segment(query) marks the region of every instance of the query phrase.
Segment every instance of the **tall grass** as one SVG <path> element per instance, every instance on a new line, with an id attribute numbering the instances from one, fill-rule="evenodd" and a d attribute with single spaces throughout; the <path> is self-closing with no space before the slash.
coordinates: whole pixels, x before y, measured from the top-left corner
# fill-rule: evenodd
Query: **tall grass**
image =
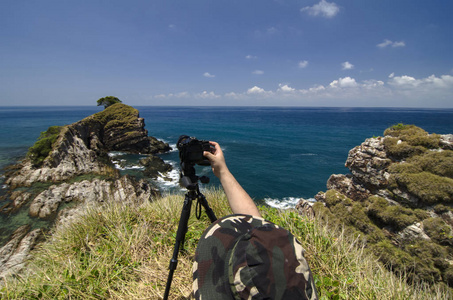
<path id="1" fill-rule="evenodd" d="M 1 299 L 160 299 L 164 293 L 168 272 L 168 266 L 172 255 L 174 243 L 184 197 L 183 195 L 169 195 L 150 203 L 134 206 L 112 203 L 99 207 L 90 209 L 86 215 L 70 225 L 57 227 L 45 243 L 35 250 L 26 273 L 15 278 L 3 279 L 0 289 Z M 452 296 L 438 288 L 430 288 L 426 286 L 410 286 L 405 283 L 405 279 L 396 277 L 381 266 L 373 256 L 367 252 L 358 239 L 351 239 L 339 228 L 334 228 L 318 220 L 304 218 L 292 210 L 281 211 L 267 207 L 260 208 L 264 217 L 294 233 L 304 245 L 306 256 L 313 272 L 320 297 L 326 299 L 448 299 Z M 210 221 L 204 212 L 200 220 L 195 219 L 195 204 L 192 211 L 183 251 L 178 256 L 179 263 L 173 277 L 170 299 L 186 299 L 190 297 L 192 282 L 192 260 L 198 240 Z M 224 194 L 221 190 L 212 189 L 204 192 L 209 203 L 218 217 L 231 214 Z"/>

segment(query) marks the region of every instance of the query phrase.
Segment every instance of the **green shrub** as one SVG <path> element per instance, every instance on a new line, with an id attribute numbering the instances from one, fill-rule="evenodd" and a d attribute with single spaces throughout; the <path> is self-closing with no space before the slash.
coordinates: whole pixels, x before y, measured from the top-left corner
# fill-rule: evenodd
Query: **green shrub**
<path id="1" fill-rule="evenodd" d="M 407 160 L 407 164 L 418 167 L 420 170 L 432 173 L 437 175 L 446 177 L 453 178 L 453 151 L 449 150 L 447 150 L 440 152 L 427 152 L 425 155 L 412 157 Z M 409 173 L 416 173 L 413 171 Z"/>
<path id="2" fill-rule="evenodd" d="M 392 174 L 393 179 L 400 187 L 404 187 L 411 194 L 417 197 L 423 202 L 432 204 L 442 202 L 453 202 L 453 179 L 447 177 L 443 177 L 427 172 L 423 172 L 414 174 L 406 173 L 402 173 Z"/>
<path id="3" fill-rule="evenodd" d="M 328 190 L 325 194 L 325 202 L 328 207 L 330 207 L 334 206 L 339 203 L 343 203 L 345 205 L 352 205 L 352 200 L 350 199 L 346 196 L 337 191 L 332 189 L 333 190 Z"/>
<path id="4" fill-rule="evenodd" d="M 437 204 L 434 208 L 434 212 L 437 214 L 442 214 L 449 211 L 450 209 L 446 206 L 442 204 Z"/>
<path id="5" fill-rule="evenodd" d="M 389 225 L 393 227 L 397 230 L 400 230 L 420 220 L 420 218 L 414 210 L 398 205 L 389 205 L 387 201 L 379 196 L 373 196 L 368 199 L 370 204 L 368 208 L 367 213 L 371 218 L 377 222 L 383 227 Z"/>
<path id="6" fill-rule="evenodd" d="M 421 128 L 414 125 L 411 125 L 399 123 L 399 124 L 392 126 L 384 131 L 384 136 L 389 136 L 396 137 L 405 141 L 407 137 L 414 136 L 425 136 L 429 134 L 426 131 Z"/>
<path id="7" fill-rule="evenodd" d="M 41 166 L 44 161 L 52 150 L 53 143 L 55 142 L 58 137 L 60 132 L 63 127 L 59 126 L 51 126 L 45 132 L 41 132 L 40 136 L 37 141 L 33 146 L 29 148 L 27 156 L 29 157 L 34 166 Z"/>
<path id="8" fill-rule="evenodd" d="M 387 137 L 384 141 L 384 147 L 387 155 L 395 159 L 399 160 L 404 159 L 411 156 L 423 154 L 426 150 L 426 148 L 419 146 L 411 146 L 408 142 L 404 141 L 399 142 L 398 138 L 391 137 Z"/>
<path id="9" fill-rule="evenodd" d="M 430 135 L 424 130 L 414 125 L 406 125 L 400 123 L 389 128 L 384 131 L 384 135 L 387 136 L 384 142 L 384 146 L 388 155 L 396 159 L 404 159 L 415 155 L 419 155 L 423 153 L 428 149 L 435 149 L 439 148 L 440 142 L 440 136 L 435 134 Z"/>
<path id="10" fill-rule="evenodd" d="M 407 272 L 413 272 L 414 258 L 406 252 L 393 245 L 389 240 L 383 240 L 372 246 L 371 247 L 374 253 L 378 255 L 380 261 L 386 265 L 386 266 L 400 274 L 403 274 Z"/>
<path id="11" fill-rule="evenodd" d="M 423 221 L 424 229 L 428 236 L 440 244 L 443 245 L 453 246 L 453 234 L 451 228 L 440 218 L 429 218 Z"/>

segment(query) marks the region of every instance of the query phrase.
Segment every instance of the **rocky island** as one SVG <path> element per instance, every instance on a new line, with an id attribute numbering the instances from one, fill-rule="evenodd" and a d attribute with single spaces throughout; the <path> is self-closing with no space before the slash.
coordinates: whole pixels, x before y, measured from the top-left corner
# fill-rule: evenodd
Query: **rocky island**
<path id="1" fill-rule="evenodd" d="M 386 130 L 383 137 L 370 138 L 350 151 L 345 166 L 350 169 L 350 174 L 331 175 L 327 183 L 328 191 L 319 193 L 314 197 L 318 202 L 314 204 L 311 212 L 322 217 L 332 224 L 343 226 L 352 234 L 362 239 L 366 244 L 367 250 L 372 251 L 387 268 L 402 276 L 407 276 L 411 283 L 423 282 L 438 283 L 453 287 L 453 135 L 428 134 L 425 130 L 413 125 L 398 124 Z M 307 210 L 307 203 L 302 201 L 298 205 L 299 210 Z"/>
<path id="2" fill-rule="evenodd" d="M 2 200 L 6 202 L 1 208 L 1 213 L 12 214 L 20 210 L 28 210 L 28 214 L 35 219 L 48 221 L 62 227 L 92 205 L 96 205 L 108 201 L 116 201 L 125 203 L 151 201 L 159 192 L 146 180 L 138 180 L 130 176 L 121 176 L 108 157 L 109 151 L 148 154 L 149 158 L 146 162 L 147 175 L 152 176 L 162 168 L 166 170 L 170 169 L 156 154 L 171 150 L 168 144 L 149 136 L 145 126 L 144 119 L 139 117 L 139 112 L 134 108 L 117 102 L 102 111 L 70 125 L 59 127 L 53 126 L 43 133 L 22 162 L 9 168 L 6 174 L 7 194 Z M 43 230 L 27 224 L 16 229 L 9 238 L 8 242 L 0 248 L 0 277 L 15 273 L 21 269 L 30 251 L 43 235 Z"/>

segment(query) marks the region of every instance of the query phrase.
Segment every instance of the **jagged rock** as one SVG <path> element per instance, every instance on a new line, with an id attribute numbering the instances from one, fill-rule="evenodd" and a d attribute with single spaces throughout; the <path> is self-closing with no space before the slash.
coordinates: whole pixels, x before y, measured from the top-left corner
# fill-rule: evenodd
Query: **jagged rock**
<path id="1" fill-rule="evenodd" d="M 9 242 L 3 246 L 0 250 L 0 277 L 6 277 L 14 274 L 20 271 L 25 265 L 27 259 L 31 250 L 35 246 L 42 234 L 42 229 L 36 229 L 30 232 L 29 233 L 30 227 L 29 225 L 23 225 L 16 230 L 12 235 Z"/>
<path id="2" fill-rule="evenodd" d="M 46 154 L 38 150 L 18 164 L 9 168 L 4 182 L 9 186 L 9 199 L 13 200 L 1 211 L 11 213 L 29 203 L 29 215 L 36 218 L 54 220 L 58 226 L 63 226 L 83 214 L 88 207 L 110 201 L 126 203 L 141 203 L 152 200 L 159 192 L 151 186 L 149 182 L 144 180 L 137 181 L 134 177 L 121 176 L 109 159 L 108 152 L 115 151 L 149 154 L 166 152 L 171 149 L 168 144 L 149 136 L 145 126 L 144 119 L 139 117 L 138 110 L 124 104 L 115 104 L 98 113 L 72 124 L 48 132 L 52 138 L 51 149 L 46 149 Z M 29 232 L 29 226 L 21 226 L 11 237 L 10 241 L 0 249 L 0 277 L 17 273 L 23 266 L 29 253 L 41 235 L 40 229 Z M 38 195 L 34 191 L 37 182 L 50 183 L 48 187 L 38 185 L 41 190 Z M 79 176 L 89 175 L 89 179 L 82 180 Z M 70 206 L 62 208 L 62 204 L 70 202 Z M 28 189 L 16 189 L 19 187 L 27 187 Z M 154 162 L 149 161 L 149 168 Z"/>
<path id="3" fill-rule="evenodd" d="M 385 137 L 371 138 L 366 140 L 360 145 L 350 150 L 345 165 L 351 172 L 347 175 L 331 175 L 327 183 L 328 192 L 319 192 L 314 198 L 324 204 L 324 208 L 319 207 L 322 216 L 323 209 L 329 209 L 329 217 L 335 217 L 355 233 L 366 236 L 367 244 L 385 264 L 392 265 L 392 269 L 398 272 L 405 272 L 412 267 L 410 276 L 431 282 L 442 281 L 453 288 L 453 283 L 449 278 L 451 272 L 445 264 L 450 259 L 453 248 L 453 234 L 452 178 L 451 167 L 453 159 L 453 134 L 441 135 L 431 134 L 413 125 L 398 124 L 386 130 Z M 429 274 L 438 274 L 435 279 Z"/>
<path id="4" fill-rule="evenodd" d="M 91 181 L 85 180 L 71 184 L 65 183 L 58 185 L 54 185 L 39 194 L 32 202 L 29 209 L 29 214 L 33 217 L 47 219 L 55 217 L 58 209 L 61 203 L 76 202 L 83 208 L 88 205 L 101 203 L 107 201 L 126 202 L 126 203 L 151 201 L 153 196 L 158 195 L 158 191 L 151 187 L 149 183 L 143 180 L 138 183 L 129 176 L 124 176 L 114 181 L 95 179 Z M 82 202 L 84 205 L 80 205 Z"/>
<path id="5" fill-rule="evenodd" d="M 314 203 L 301 198 L 297 204 L 296 204 L 295 208 L 299 213 L 300 214 L 306 216 L 310 218 L 314 218 L 315 214 L 312 206 L 313 204 Z"/>
<path id="6" fill-rule="evenodd" d="M 110 176 L 118 176 L 117 172 L 108 159 L 107 152 L 112 151 L 122 151 L 134 153 L 143 153 L 148 154 L 165 152 L 171 149 L 168 144 L 148 136 L 143 118 L 139 117 L 138 110 L 123 104 L 115 104 L 100 112 L 70 125 L 66 126 L 61 130 L 52 150 L 39 168 L 34 165 L 31 160 L 25 160 L 18 171 L 8 176 L 6 184 L 13 188 L 20 186 L 29 186 L 36 182 L 60 182 L 82 174 L 98 174 Z"/>
<path id="7" fill-rule="evenodd" d="M 314 199 L 318 202 L 324 203 L 325 205 L 326 193 L 322 192 L 318 192 L 314 197 Z"/>
<path id="8" fill-rule="evenodd" d="M 31 193 L 26 192 L 14 191 L 11 195 L 10 199 L 14 201 L 13 202 L 14 209 L 18 209 L 21 207 L 30 200 L 31 196 L 32 196 Z"/>
<path id="9" fill-rule="evenodd" d="M 334 174 L 330 176 L 327 182 L 327 188 L 336 190 L 350 198 L 358 201 L 362 201 L 366 199 L 372 194 L 352 176 L 350 175 Z"/>
<path id="10" fill-rule="evenodd" d="M 147 177 L 156 179 L 159 175 L 159 173 L 163 174 L 168 172 L 172 170 L 172 166 L 171 165 L 164 162 L 161 158 L 157 156 L 152 155 L 150 156 L 140 160 L 140 163 L 145 167 L 144 174 Z"/>
<path id="11" fill-rule="evenodd" d="M 442 149 L 447 150 L 453 150 L 453 134 L 446 134 L 444 135 L 440 135 L 440 145 Z"/>
<path id="12" fill-rule="evenodd" d="M 365 140 L 361 145 L 356 147 L 349 151 L 348 157 L 345 166 L 349 168 L 356 181 L 360 182 L 369 189 L 379 188 L 388 184 L 389 173 L 387 171 L 388 166 L 392 163 L 392 160 L 388 158 L 385 151 L 383 142 L 384 138 L 380 137 L 378 138 L 370 138 Z"/>
<path id="13" fill-rule="evenodd" d="M 418 222 L 416 223 L 408 226 L 402 230 L 397 234 L 399 239 L 402 241 L 412 241 L 417 239 L 430 240 L 431 240 L 427 234 L 423 231 L 423 227 L 422 223 Z"/>

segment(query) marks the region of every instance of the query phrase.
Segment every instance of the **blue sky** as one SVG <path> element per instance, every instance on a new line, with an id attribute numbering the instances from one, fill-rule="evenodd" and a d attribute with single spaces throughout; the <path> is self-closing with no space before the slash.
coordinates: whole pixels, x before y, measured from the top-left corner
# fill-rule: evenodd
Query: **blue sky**
<path id="1" fill-rule="evenodd" d="M 0 105 L 93 105 L 98 98 L 113 94 L 129 105 L 215 105 L 337 106 L 434 107 L 453 108 L 453 0 L 309 0 L 247 0 L 175 1 L 171 0 L 127 1 L 60 1 L 3 1 L 0 5 Z"/>

